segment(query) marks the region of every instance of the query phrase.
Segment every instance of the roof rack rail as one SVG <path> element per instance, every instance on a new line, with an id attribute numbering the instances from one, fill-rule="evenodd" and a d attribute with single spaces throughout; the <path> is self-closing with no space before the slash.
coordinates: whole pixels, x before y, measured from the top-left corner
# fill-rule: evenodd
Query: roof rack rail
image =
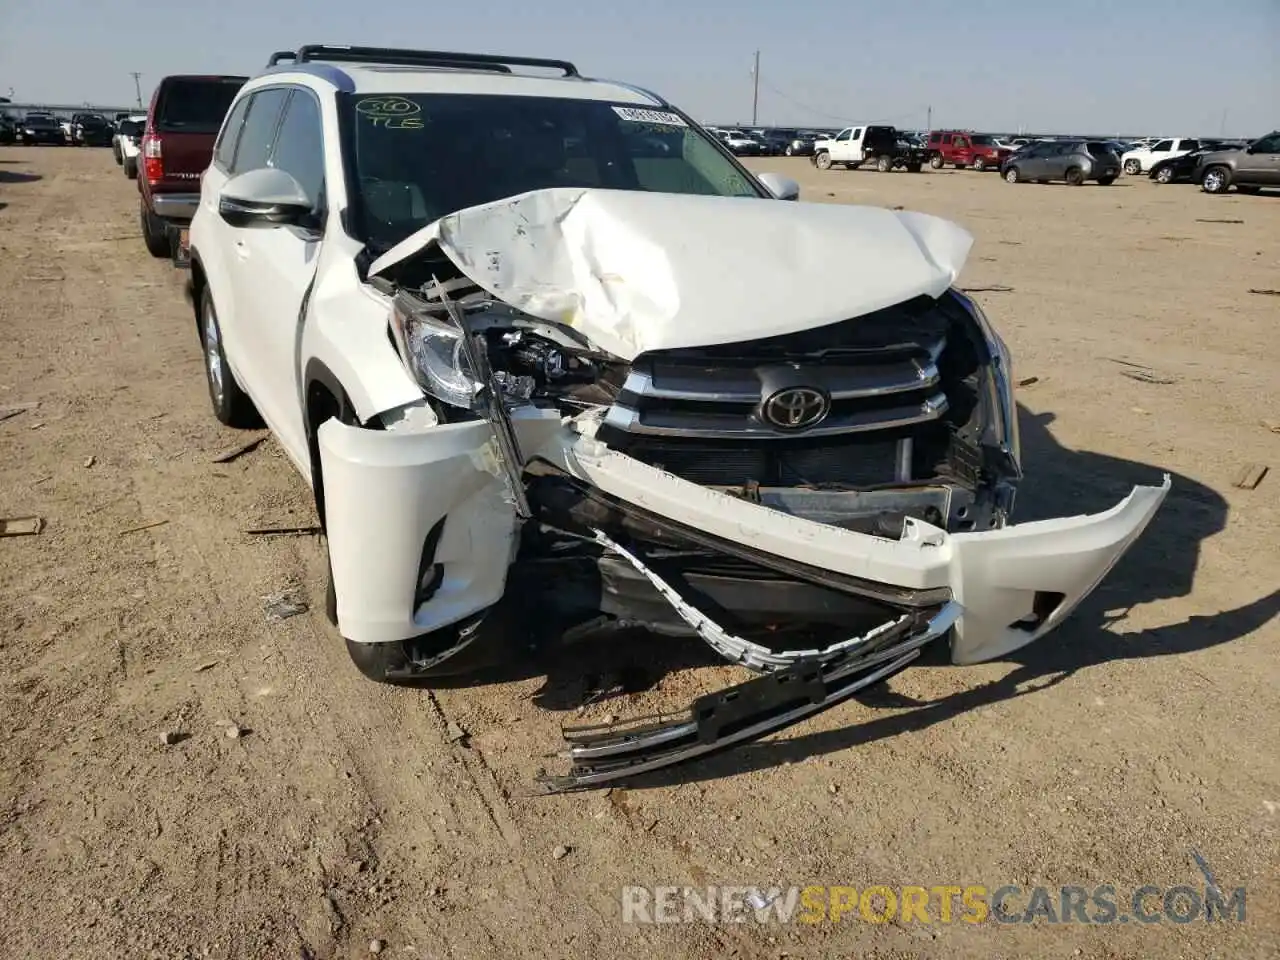
<path id="1" fill-rule="evenodd" d="M 295 60 L 296 56 L 295 51 L 276 51 L 270 57 L 267 64 L 268 67 L 274 66 L 278 64 L 283 60 Z"/>
<path id="2" fill-rule="evenodd" d="M 514 56 L 505 56 L 458 52 L 417 50 L 377 47 L 321 44 L 302 45 L 294 54 L 274 53 L 268 66 L 278 63 L 280 58 L 291 58 L 298 64 L 317 61 L 371 63 L 423 66 L 463 67 L 509 73 L 512 66 L 519 66 L 557 70 L 565 77 L 581 77 L 576 65 L 564 60 Z"/>

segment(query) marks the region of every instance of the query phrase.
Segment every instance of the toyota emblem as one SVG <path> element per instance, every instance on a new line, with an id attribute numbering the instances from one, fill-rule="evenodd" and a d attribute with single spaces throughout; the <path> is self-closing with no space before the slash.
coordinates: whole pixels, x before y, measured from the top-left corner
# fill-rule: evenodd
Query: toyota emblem
<path id="1" fill-rule="evenodd" d="M 762 407 L 762 414 L 765 421 L 777 428 L 787 430 L 800 430 L 814 426 L 823 420 L 830 411 L 830 400 L 824 392 L 813 388 L 799 387 L 780 390 L 768 397 Z"/>

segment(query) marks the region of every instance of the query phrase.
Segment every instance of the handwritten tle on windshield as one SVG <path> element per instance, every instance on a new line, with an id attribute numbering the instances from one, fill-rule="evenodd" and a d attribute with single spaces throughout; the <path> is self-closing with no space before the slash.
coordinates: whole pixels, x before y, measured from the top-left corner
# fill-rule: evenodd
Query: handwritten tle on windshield
<path id="1" fill-rule="evenodd" d="M 392 96 L 365 97 L 355 104 L 356 112 L 370 124 L 387 129 L 420 130 L 426 128 L 423 119 L 417 115 L 421 110 L 421 106 L 415 102 L 404 97 Z"/>

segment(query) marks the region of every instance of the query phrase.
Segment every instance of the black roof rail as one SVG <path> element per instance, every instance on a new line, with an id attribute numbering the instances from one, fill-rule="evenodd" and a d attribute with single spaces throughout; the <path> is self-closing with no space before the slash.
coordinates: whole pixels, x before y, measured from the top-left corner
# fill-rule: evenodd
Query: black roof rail
<path id="1" fill-rule="evenodd" d="M 302 45 L 294 54 L 273 54 L 269 65 L 274 65 L 282 57 L 290 57 L 298 64 L 317 61 L 370 63 L 478 69 L 509 73 L 512 66 L 518 66 L 557 70 L 565 77 L 579 77 L 580 73 L 574 64 L 563 60 L 528 57 L 479 54 L 474 53 L 323 44 Z"/>
<path id="2" fill-rule="evenodd" d="M 283 60 L 296 60 L 296 53 L 292 51 L 277 51 L 272 54 L 269 59 L 267 65 L 269 67 L 279 64 Z"/>

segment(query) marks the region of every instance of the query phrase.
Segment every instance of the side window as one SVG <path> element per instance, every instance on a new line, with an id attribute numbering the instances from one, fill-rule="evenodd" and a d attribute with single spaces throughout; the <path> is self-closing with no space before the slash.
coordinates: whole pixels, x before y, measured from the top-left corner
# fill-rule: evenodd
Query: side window
<path id="1" fill-rule="evenodd" d="M 1184 139 L 1180 141 L 1179 149 L 1189 151 L 1199 149 L 1200 145 L 1199 141 L 1195 139 Z"/>
<path id="2" fill-rule="evenodd" d="M 322 206 L 324 180 L 323 126 L 318 102 L 312 94 L 303 90 L 295 90 L 289 100 L 276 137 L 270 165 L 288 172 L 297 180 L 316 207 Z"/>
<path id="3" fill-rule="evenodd" d="M 960 149 L 965 148 L 969 145 L 967 139 L 963 137 L 955 137 L 953 141 L 953 147 Z"/>
<path id="4" fill-rule="evenodd" d="M 1252 149 L 1255 154 L 1273 154 L 1280 153 L 1280 133 L 1267 136 L 1261 139 L 1254 144 Z"/>
<path id="5" fill-rule="evenodd" d="M 852 133 L 852 128 L 846 128 L 837 135 L 835 139 L 838 141 L 847 141 L 851 139 Z"/>
<path id="6" fill-rule="evenodd" d="M 1173 149 L 1173 140 L 1161 140 L 1151 148 L 1152 152 L 1167 152 Z"/>
<path id="7" fill-rule="evenodd" d="M 850 140 L 858 140 L 862 138 L 863 132 L 861 128 L 854 128 L 850 134 Z"/>
<path id="8" fill-rule="evenodd" d="M 282 107 L 290 91 L 282 88 L 269 88 L 254 94 L 235 149 L 231 172 L 242 173 L 266 166 L 270 147 L 273 141 Z"/>
<path id="9" fill-rule="evenodd" d="M 214 163 L 227 172 L 231 169 L 236 147 L 252 95 L 238 100 L 225 122 L 214 151 Z"/>

